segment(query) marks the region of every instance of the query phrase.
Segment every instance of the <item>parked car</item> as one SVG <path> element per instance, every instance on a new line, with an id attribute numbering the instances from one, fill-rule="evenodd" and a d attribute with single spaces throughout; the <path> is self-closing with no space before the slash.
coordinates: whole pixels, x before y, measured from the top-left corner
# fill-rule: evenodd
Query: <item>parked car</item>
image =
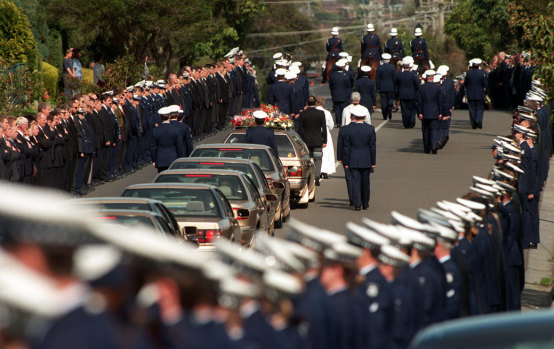
<path id="1" fill-rule="evenodd" d="M 175 160 L 172 164 L 169 169 L 224 169 L 240 171 L 246 174 L 254 183 L 258 190 L 258 192 L 268 209 L 271 220 L 272 229 L 270 229 L 270 233 L 273 233 L 273 227 L 278 228 L 282 227 L 282 221 L 279 222 L 275 221 L 275 216 L 281 209 L 281 200 L 279 195 L 276 194 L 279 200 L 273 202 L 266 201 L 265 195 L 272 193 L 264 173 L 258 165 L 247 159 L 233 158 L 205 158 L 188 157 Z"/>
<path id="2" fill-rule="evenodd" d="M 186 238 L 186 236 L 181 234 L 177 221 L 174 216 L 161 201 L 145 198 L 110 197 L 98 197 L 94 198 L 81 198 L 72 200 L 72 203 L 83 205 L 90 205 L 94 207 L 97 207 L 102 210 L 136 210 L 154 212 L 164 218 L 168 226 L 176 233 Z"/>
<path id="3" fill-rule="evenodd" d="M 315 184 L 316 176 L 315 165 L 311 158 L 307 147 L 299 135 L 294 130 L 276 129 L 274 131 L 279 157 L 287 174 L 290 185 L 290 191 L 291 199 L 294 203 L 307 207 L 308 203 L 314 201 L 316 188 Z M 243 127 L 232 131 L 228 136 L 224 142 L 233 144 L 244 142 L 246 131 Z"/>
<path id="4" fill-rule="evenodd" d="M 413 340 L 410 346 L 411 349 L 440 349 L 444 348 L 453 349 L 518 349 L 522 348 L 533 349 L 554 348 L 554 310 L 523 313 L 519 312 L 510 312 L 499 314 L 479 316 L 450 321 L 432 326 L 420 332 Z"/>
<path id="5" fill-rule="evenodd" d="M 121 195 L 123 197 L 138 197 L 149 198 L 162 201 L 165 205 L 174 215 L 182 232 L 190 239 L 196 238 L 202 249 L 215 249 L 214 241 L 222 237 L 227 238 L 233 241 L 241 242 L 241 230 L 230 204 L 221 191 L 213 186 L 202 184 L 153 183 L 152 183 L 131 185 L 124 189 Z"/>
<path id="6" fill-rule="evenodd" d="M 290 185 L 287 175 L 281 162 L 270 147 L 264 145 L 246 144 L 205 144 L 196 146 L 190 156 L 193 157 L 207 157 L 211 158 L 218 157 L 247 159 L 257 164 L 263 171 L 273 193 L 279 195 L 281 199 L 281 211 L 276 213 L 275 218 L 276 222 L 286 220 L 290 213 Z"/>
<path id="7" fill-rule="evenodd" d="M 98 210 L 95 214 L 98 219 L 107 220 L 130 227 L 143 226 L 151 229 L 165 236 L 170 236 L 176 238 L 181 237 L 180 232 L 176 234 L 174 230 L 170 228 L 163 217 L 156 213 L 142 210 Z"/>
<path id="8" fill-rule="evenodd" d="M 266 206 L 252 180 L 245 174 L 239 171 L 215 169 L 191 169 L 189 170 L 167 170 L 158 174 L 153 181 L 155 183 L 192 183 L 212 185 L 216 187 L 223 193 L 230 203 L 241 228 L 242 233 L 241 238 L 241 244 L 249 247 L 253 244 L 256 231 L 261 231 L 269 234 L 271 220 Z M 273 194 L 266 194 L 266 201 L 278 201 L 277 196 Z"/>

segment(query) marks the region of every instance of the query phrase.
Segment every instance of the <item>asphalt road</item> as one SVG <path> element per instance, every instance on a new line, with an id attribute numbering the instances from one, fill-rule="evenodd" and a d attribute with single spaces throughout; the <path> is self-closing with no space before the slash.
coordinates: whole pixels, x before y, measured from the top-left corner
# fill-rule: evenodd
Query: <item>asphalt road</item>
<path id="1" fill-rule="evenodd" d="M 482 130 L 472 130 L 469 124 L 469 115 L 467 110 L 455 110 L 451 125 L 450 140 L 446 147 L 436 155 L 424 154 L 419 121 L 414 129 L 403 129 L 400 112 L 394 113 L 391 121 L 384 122 L 378 110 L 372 117 L 372 122 L 377 130 L 377 163 L 375 172 L 371 176 L 371 197 L 369 209 L 357 212 L 348 206 L 348 200 L 342 166 L 337 166 L 337 172 L 322 182 L 316 193 L 316 201 L 304 209 L 296 209 L 291 212 L 291 217 L 319 227 L 342 233 L 347 221 L 359 222 L 363 216 L 382 222 L 389 222 L 391 210 L 395 210 L 414 217 L 418 208 L 430 208 L 437 200 L 452 200 L 465 193 L 472 182 L 471 175 L 487 176 L 491 169 L 493 162 L 489 149 L 494 136 L 508 134 L 512 116 L 506 112 L 486 111 Z M 87 197 L 118 196 L 127 185 L 138 183 L 151 182 L 157 172 L 151 165 L 133 174 L 114 182 L 106 183 L 87 195 Z M 222 131 L 215 135 L 204 139 L 198 143 L 209 143 L 222 142 L 229 131 Z M 312 94 L 329 97 L 328 86 L 312 86 Z M 332 134 L 335 146 L 339 129 L 333 129 Z M 281 235 L 285 229 L 276 231 L 277 236 Z"/>

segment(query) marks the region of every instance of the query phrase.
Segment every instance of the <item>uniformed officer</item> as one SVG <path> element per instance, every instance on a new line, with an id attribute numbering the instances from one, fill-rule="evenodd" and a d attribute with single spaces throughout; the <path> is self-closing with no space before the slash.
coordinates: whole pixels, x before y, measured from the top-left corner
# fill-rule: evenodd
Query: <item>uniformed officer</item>
<path id="1" fill-rule="evenodd" d="M 395 79 L 396 71 L 395 67 L 389 64 L 391 57 L 390 53 L 384 53 L 382 56 L 383 62 L 384 63 L 377 68 L 376 77 L 376 84 L 377 90 L 380 94 L 381 106 L 383 117 L 384 120 L 392 118 L 392 111 L 394 104 Z"/>
<path id="2" fill-rule="evenodd" d="M 360 93 L 361 98 L 360 103 L 369 110 L 370 114 L 373 113 L 376 107 L 376 92 L 375 81 L 369 78 L 369 74 L 371 70 L 370 66 L 365 65 L 360 68 L 361 74 L 359 78 L 355 81 L 354 86 L 354 91 Z"/>
<path id="3" fill-rule="evenodd" d="M 165 170 L 178 158 L 185 156 L 185 151 L 183 139 L 180 130 L 170 124 L 169 116 L 172 110 L 168 107 L 163 107 L 158 112 L 162 119 L 162 123 L 153 130 L 151 150 L 153 161 L 153 166 L 158 169 L 158 173 Z"/>
<path id="4" fill-rule="evenodd" d="M 329 84 L 333 103 L 333 108 L 335 115 L 335 123 L 339 128 L 342 124 L 342 113 L 344 108 L 349 104 L 352 88 L 354 84 L 354 79 L 345 71 L 346 61 L 344 58 L 336 62 L 337 70 L 331 72 Z"/>
<path id="5" fill-rule="evenodd" d="M 482 62 L 482 60 L 477 58 L 470 61 L 470 70 L 467 71 L 464 83 L 467 96 L 470 118 L 470 124 L 473 129 L 482 128 L 484 109 L 484 102 L 485 96 L 488 92 L 488 81 L 485 72 L 479 69 Z"/>
<path id="6" fill-rule="evenodd" d="M 266 145 L 272 148 L 276 156 L 278 156 L 278 151 L 274 133 L 273 129 L 264 127 L 264 124 L 268 115 L 264 112 L 260 110 L 256 110 L 253 114 L 256 123 L 256 127 L 246 129 L 245 143 Z"/>
<path id="7" fill-rule="evenodd" d="M 400 101 L 402 116 L 402 123 L 405 128 L 413 128 L 415 125 L 415 120 L 417 108 L 416 103 L 416 98 L 420 83 L 416 72 L 411 70 L 409 57 L 405 57 L 402 61 L 402 72 L 395 75 L 395 88 L 398 92 L 398 96 Z"/>
<path id="8" fill-rule="evenodd" d="M 391 28 L 390 36 L 392 37 L 385 42 L 385 47 L 384 52 L 390 54 L 394 62 L 401 60 L 405 57 L 405 53 L 402 42 L 401 40 L 397 38 L 398 33 L 396 28 Z"/>
<path id="9" fill-rule="evenodd" d="M 411 40 L 411 46 L 412 56 L 414 60 L 414 63 L 418 65 L 418 66 L 422 66 L 429 61 L 428 47 L 425 39 L 421 38 L 422 34 L 422 30 L 419 27 L 415 29 L 414 35 L 417 37 Z"/>
<path id="10" fill-rule="evenodd" d="M 327 40 L 326 45 L 326 49 L 328 53 L 326 60 L 334 56 L 338 56 L 340 52 L 344 51 L 343 47 L 343 43 L 341 39 L 338 37 L 339 33 L 339 28 L 337 27 L 333 27 L 331 32 L 332 36 L 332 37 Z"/>
<path id="11" fill-rule="evenodd" d="M 449 69 L 449 67 L 445 65 L 440 65 L 436 72 L 441 75 L 442 79 L 441 84 L 441 88 L 443 92 L 444 96 L 443 119 L 441 124 L 442 128 L 441 143 L 438 148 L 443 148 L 449 140 L 449 132 L 452 114 L 454 108 L 456 93 L 453 80 L 447 76 Z"/>
<path id="12" fill-rule="evenodd" d="M 425 71 L 426 79 L 426 83 L 420 86 L 417 95 L 417 106 L 418 118 L 422 121 L 422 125 L 424 152 L 427 154 L 432 153 L 437 155 L 436 141 L 438 137 L 439 126 L 438 121 L 442 119 L 443 95 L 440 87 L 433 82 L 435 71 L 431 70 Z"/>
<path id="13" fill-rule="evenodd" d="M 345 174 L 348 186 L 348 178 L 350 175 L 351 191 L 351 199 L 356 211 L 368 209 L 370 197 L 370 174 L 374 169 L 376 165 L 376 136 L 374 127 L 364 122 L 365 116 L 363 110 L 354 107 L 351 113 L 356 120 L 339 131 L 339 135 L 337 149 L 337 160 L 349 171 L 349 176 Z"/>
<path id="14" fill-rule="evenodd" d="M 367 34 L 362 37 L 361 42 L 361 55 L 362 59 L 369 57 L 373 58 L 379 61 L 383 53 L 382 48 L 381 42 L 379 36 L 375 33 L 375 29 L 372 23 L 367 25 Z"/>
<path id="15" fill-rule="evenodd" d="M 362 254 L 358 257 L 357 262 L 358 272 L 365 279 L 357 288 L 358 295 L 365 303 L 364 309 L 369 312 L 368 317 L 367 332 L 369 348 L 387 348 L 391 346 L 394 304 L 390 286 L 378 269 L 378 258 L 381 246 L 389 244 L 389 240 L 362 226 L 349 222 L 346 227 L 347 237 L 349 243 L 362 248 Z"/>
<path id="16" fill-rule="evenodd" d="M 277 82 L 271 85 L 268 90 L 267 95 L 267 102 L 278 107 L 280 111 L 286 114 L 291 114 L 292 110 L 292 86 L 289 84 L 287 84 L 285 78 L 286 70 L 282 68 L 276 70 Z"/>
<path id="17" fill-rule="evenodd" d="M 275 73 L 276 69 L 281 68 L 283 67 L 278 64 L 282 58 L 283 56 L 281 52 L 278 52 L 273 55 L 274 63 L 274 64 L 268 75 L 266 79 L 267 85 L 270 85 L 276 82 L 277 80 Z"/>
<path id="18" fill-rule="evenodd" d="M 181 116 L 185 114 L 183 112 L 178 105 L 172 105 L 168 107 L 170 110 L 170 124 L 179 130 L 181 139 L 183 143 L 184 151 L 183 156 L 189 156 L 193 149 L 193 142 L 191 133 L 189 128 L 186 124 L 182 122 L 182 116 L 180 121 L 179 118 Z"/>

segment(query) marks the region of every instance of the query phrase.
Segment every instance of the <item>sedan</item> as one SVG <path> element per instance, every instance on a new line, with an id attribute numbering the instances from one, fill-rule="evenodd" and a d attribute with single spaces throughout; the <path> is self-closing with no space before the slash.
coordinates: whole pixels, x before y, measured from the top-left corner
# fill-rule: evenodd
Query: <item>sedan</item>
<path id="1" fill-rule="evenodd" d="M 175 235 L 175 233 L 167 224 L 164 218 L 156 213 L 139 210 L 99 210 L 96 216 L 99 219 L 111 221 L 130 227 L 142 226 L 153 230 L 165 236 L 178 237 L 180 234 Z"/>
<path id="2" fill-rule="evenodd" d="M 262 169 L 271 188 L 273 193 L 279 195 L 281 199 L 281 212 L 276 212 L 275 221 L 282 221 L 289 217 L 290 211 L 290 184 L 286 173 L 281 162 L 270 147 L 264 145 L 250 144 L 206 144 L 202 145 L 198 145 L 189 156 L 194 157 L 218 157 L 247 159 L 255 163 Z"/>
<path id="3" fill-rule="evenodd" d="M 241 244 L 250 247 L 253 243 L 256 231 L 263 231 L 268 235 L 271 221 L 267 209 L 254 184 L 248 176 L 241 172 L 229 170 L 197 169 L 192 170 L 166 170 L 157 175 L 153 182 L 156 183 L 192 183 L 213 185 L 219 189 L 229 201 L 232 207 L 236 217 L 240 224 L 242 233 L 241 238 Z M 276 201 L 279 199 L 273 194 L 266 194 L 266 201 Z"/>
<path id="4" fill-rule="evenodd" d="M 137 184 L 129 186 L 123 190 L 121 197 L 138 197 L 149 198 L 162 201 L 165 205 L 174 215 L 183 234 L 192 240 L 196 238 L 201 248 L 214 250 L 214 241 L 222 237 L 235 241 L 241 241 L 241 229 L 230 204 L 221 191 L 213 186 L 202 184 L 153 183 L 147 184 Z"/>
<path id="5" fill-rule="evenodd" d="M 176 159 L 168 169 L 223 169 L 239 171 L 245 174 L 251 179 L 258 190 L 259 195 L 264 201 L 271 219 L 272 228 L 270 230 L 271 234 L 273 231 L 273 227 L 278 228 L 282 227 L 282 221 L 275 221 L 275 214 L 281 211 L 281 201 L 279 195 L 277 201 L 273 202 L 266 201 L 265 195 L 272 193 L 264 173 L 258 165 L 247 159 L 233 158 L 202 158 L 189 157 Z"/>
<path id="6" fill-rule="evenodd" d="M 276 129 L 274 130 L 278 151 L 279 157 L 287 173 L 290 184 L 290 192 L 291 198 L 295 204 L 301 205 L 303 207 L 307 207 L 309 202 L 315 201 L 315 185 L 316 175 L 314 162 L 310 158 L 309 150 L 299 135 L 294 130 Z M 243 142 L 246 134 L 246 128 L 239 128 L 232 131 L 224 142 L 233 144 Z"/>
<path id="7" fill-rule="evenodd" d="M 91 205 L 99 208 L 103 210 L 132 210 L 147 211 L 156 213 L 164 219 L 169 227 L 177 234 L 181 234 L 178 224 L 174 216 L 161 201 L 144 198 L 109 197 L 98 197 L 94 198 L 83 198 L 72 200 L 72 203 L 83 205 Z"/>

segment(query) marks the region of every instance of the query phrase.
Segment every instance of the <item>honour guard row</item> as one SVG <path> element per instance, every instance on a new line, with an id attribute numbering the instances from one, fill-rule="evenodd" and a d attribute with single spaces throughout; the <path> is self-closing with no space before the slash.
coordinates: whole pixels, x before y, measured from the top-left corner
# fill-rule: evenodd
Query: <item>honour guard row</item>
<path id="1" fill-rule="evenodd" d="M 0 317 L 0 346 L 4 348 L 346 348 L 407 348 L 418 331 L 430 325 L 457 318 L 521 309 L 520 295 L 524 281 L 524 249 L 535 248 L 540 241 L 537 204 L 548 171 L 542 159 L 550 156 L 549 120 L 550 110 L 544 105 L 545 94 L 540 81 L 534 81 L 522 105 L 517 107 L 511 133 L 493 139 L 494 166 L 488 178 L 472 176 L 467 193 L 453 201 L 439 201 L 431 209 L 417 209 L 417 219 L 393 211 L 387 224 L 363 218 L 361 224 L 348 223 L 340 234 L 291 220 L 283 239 L 259 236 L 253 249 L 240 248 L 238 244 L 222 239 L 216 243 L 216 251 L 210 254 L 199 251 L 191 245 L 150 231 L 102 223 L 60 193 L 2 184 L 0 200 Z M 355 108 L 356 119 L 364 120 Z"/>
<path id="2" fill-rule="evenodd" d="M 155 154 L 159 148 L 157 141 L 166 134 L 164 122 L 176 126 L 183 145 L 182 155 L 187 156 L 192 150 L 193 137 L 199 137 L 225 127 L 230 116 L 240 113 L 242 109 L 259 106 L 258 88 L 255 71 L 244 53 L 236 47 L 219 62 L 202 67 L 185 67 L 179 75 L 170 74 L 167 81 L 142 81 L 132 86 L 107 92 L 101 95 L 93 93 L 71 98 L 67 104 L 52 108 L 46 103 L 39 103 L 37 116 L 19 117 L 0 116 L 0 154 L 0 179 L 55 188 L 80 195 L 89 191 L 97 185 L 131 173 L 148 163 L 155 161 Z M 159 114 L 160 108 L 175 105 L 179 108 L 178 112 Z"/>

